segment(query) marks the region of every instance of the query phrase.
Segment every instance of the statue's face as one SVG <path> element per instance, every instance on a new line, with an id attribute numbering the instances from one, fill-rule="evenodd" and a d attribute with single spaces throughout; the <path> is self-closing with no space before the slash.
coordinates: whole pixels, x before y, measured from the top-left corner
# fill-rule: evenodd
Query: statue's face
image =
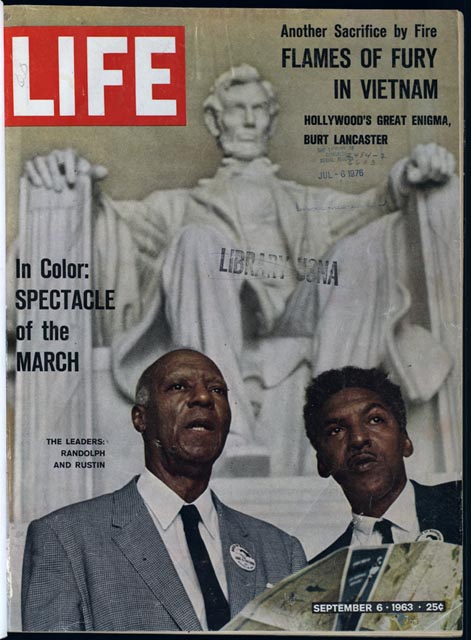
<path id="1" fill-rule="evenodd" d="M 266 154 L 270 127 L 272 117 L 269 112 L 269 100 L 265 90 L 261 84 L 255 81 L 243 84 L 231 86 L 228 90 L 221 93 L 220 98 L 223 108 L 219 115 L 218 122 L 220 133 L 219 141 L 225 156 L 233 157 L 242 160 L 251 160 Z"/>

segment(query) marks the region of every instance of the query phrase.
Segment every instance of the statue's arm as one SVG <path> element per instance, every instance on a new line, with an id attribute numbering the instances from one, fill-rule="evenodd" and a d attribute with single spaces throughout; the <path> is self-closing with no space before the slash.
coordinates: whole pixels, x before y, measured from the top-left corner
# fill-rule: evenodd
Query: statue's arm
<path id="1" fill-rule="evenodd" d="M 455 160 L 453 155 L 446 149 L 434 143 L 422 145 L 417 145 L 413 150 L 410 156 L 399 161 L 392 168 L 389 178 L 389 190 L 397 208 L 402 210 L 408 197 L 418 189 L 446 184 L 453 174 L 455 169 Z"/>
<path id="2" fill-rule="evenodd" d="M 86 158 L 79 155 L 74 149 L 69 148 L 67 149 L 56 149 L 45 155 L 36 155 L 25 162 L 24 173 L 27 178 L 33 186 L 51 189 L 59 193 L 67 188 L 74 188 L 78 175 L 89 175 L 93 182 L 99 180 L 107 176 L 109 171 L 103 165 L 93 165 Z"/>
<path id="3" fill-rule="evenodd" d="M 329 189 L 323 190 L 319 197 L 319 189 L 313 197 L 318 200 L 316 207 L 307 207 L 307 235 L 316 231 L 316 227 L 324 230 L 324 241 L 322 251 L 326 250 L 342 238 L 355 232 L 364 226 L 386 214 L 403 209 L 407 200 L 416 190 L 447 182 L 453 173 L 455 165 L 454 157 L 444 148 L 432 143 L 415 147 L 409 158 L 400 159 L 392 168 L 387 179 L 375 187 L 360 194 L 344 193 Z"/>
<path id="4" fill-rule="evenodd" d="M 174 190 L 155 192 L 141 201 L 115 201 L 103 192 L 98 181 L 107 175 L 106 167 L 94 165 L 71 149 L 53 151 L 44 156 L 36 156 L 25 163 L 25 175 L 32 186 L 56 192 L 58 196 L 75 188 L 78 174 L 89 176 L 93 184 L 92 222 L 93 272 L 94 287 L 115 290 L 115 312 L 111 314 L 94 314 L 97 326 L 94 332 L 98 344 L 108 344 L 112 336 L 123 331 L 137 322 L 159 286 L 162 257 L 171 237 L 179 227 L 183 218 L 186 199 L 186 190 Z"/>
<path id="5" fill-rule="evenodd" d="M 81 156 L 73 149 L 56 149 L 45 155 L 37 155 L 26 161 L 24 169 L 25 176 L 33 186 L 46 188 L 59 193 L 75 187 L 78 175 L 88 175 L 93 182 L 93 211 L 95 220 L 101 217 L 107 218 L 107 226 L 113 216 L 118 220 L 127 225 L 138 250 L 153 260 L 166 244 L 175 226 L 181 216 L 175 210 L 175 202 L 185 190 L 179 190 L 156 192 L 142 201 L 114 201 L 99 189 L 97 182 L 108 175 L 108 170 L 103 165 L 94 165 L 86 158 Z"/>

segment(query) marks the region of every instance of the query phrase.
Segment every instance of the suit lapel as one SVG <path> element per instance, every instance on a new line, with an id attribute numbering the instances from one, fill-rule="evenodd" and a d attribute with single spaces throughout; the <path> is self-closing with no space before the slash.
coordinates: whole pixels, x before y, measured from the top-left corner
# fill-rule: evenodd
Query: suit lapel
<path id="1" fill-rule="evenodd" d="M 213 493 L 213 500 L 215 504 L 218 516 L 223 558 L 228 589 L 231 617 L 235 616 L 247 603 L 255 597 L 257 590 L 257 583 L 260 579 L 260 570 L 255 545 L 250 539 L 249 533 L 245 530 L 236 514 L 219 501 Z M 247 551 L 255 561 L 256 565 L 254 571 L 247 571 L 237 564 L 231 556 L 231 545 L 239 545 Z M 267 585 L 262 585 L 260 591 Z"/>
<path id="2" fill-rule="evenodd" d="M 353 528 L 353 522 L 350 522 L 346 530 L 330 545 L 325 549 L 310 560 L 308 564 L 312 564 L 326 557 L 335 551 L 341 548 L 350 546 L 352 540 Z"/>
<path id="3" fill-rule="evenodd" d="M 113 507 L 112 538 L 125 556 L 139 574 L 154 595 L 161 603 L 178 626 L 184 630 L 201 630 L 200 624 L 185 590 L 180 580 L 164 544 L 136 487 L 136 482 L 132 482 L 115 494 Z"/>
<path id="4" fill-rule="evenodd" d="M 437 503 L 437 499 L 439 499 L 433 486 L 431 487 L 421 485 L 415 481 L 411 481 L 414 487 L 417 518 L 419 523 L 420 532 L 422 533 L 430 529 L 440 531 L 444 537 L 446 542 L 449 538 L 449 533 L 447 523 L 447 518 L 443 518 L 443 511 L 446 505 Z M 453 517 L 453 514 L 448 514 L 448 519 Z"/>
<path id="5" fill-rule="evenodd" d="M 338 538 L 337 543 L 337 548 L 341 548 L 350 546 L 352 540 L 353 530 L 353 522 L 350 522 L 347 528 L 343 534 Z"/>

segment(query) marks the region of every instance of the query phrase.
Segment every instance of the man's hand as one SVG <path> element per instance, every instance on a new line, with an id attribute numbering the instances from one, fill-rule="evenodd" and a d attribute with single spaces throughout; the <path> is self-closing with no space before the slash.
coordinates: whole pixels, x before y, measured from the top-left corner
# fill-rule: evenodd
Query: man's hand
<path id="1" fill-rule="evenodd" d="M 453 155 L 444 148 L 434 143 L 423 145 L 417 145 L 406 163 L 404 173 L 404 178 L 409 185 L 419 185 L 432 182 L 440 184 L 446 182 L 453 174 L 455 167 L 455 161 Z"/>
<path id="2" fill-rule="evenodd" d="M 67 187 L 72 188 L 75 184 L 77 175 L 89 175 L 92 180 L 98 180 L 104 178 L 108 173 L 107 169 L 103 166 L 99 165 L 93 165 L 85 158 L 79 156 L 74 149 L 66 149 L 64 150 L 55 150 L 45 156 L 38 155 L 29 160 L 25 164 L 25 175 L 34 186 L 39 187 L 44 187 L 60 192 Z"/>

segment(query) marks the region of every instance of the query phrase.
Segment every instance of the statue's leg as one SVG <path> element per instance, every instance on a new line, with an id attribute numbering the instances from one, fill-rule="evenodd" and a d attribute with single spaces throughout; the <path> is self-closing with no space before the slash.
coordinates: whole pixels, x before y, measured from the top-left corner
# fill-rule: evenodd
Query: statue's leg
<path id="1" fill-rule="evenodd" d="M 175 347 L 185 346 L 201 351 L 215 361 L 225 378 L 229 388 L 229 396 L 233 414 L 230 434 L 226 446 L 226 457 L 233 457 L 261 455 L 262 451 L 255 443 L 255 417 L 244 387 L 241 365 L 241 357 L 243 346 L 242 313 L 240 295 L 244 278 L 219 270 L 221 248 L 230 246 L 230 242 L 222 233 L 207 225 L 187 225 L 175 237 L 169 247 L 163 268 L 163 285 L 165 296 L 165 310 Z M 240 466 L 245 464 L 240 458 Z"/>
<path id="2" fill-rule="evenodd" d="M 315 285 L 305 281 L 301 281 L 296 286 L 286 303 L 285 311 L 277 321 L 273 333 L 277 336 L 302 337 L 314 337 L 316 327 L 318 320 L 318 293 Z"/>

